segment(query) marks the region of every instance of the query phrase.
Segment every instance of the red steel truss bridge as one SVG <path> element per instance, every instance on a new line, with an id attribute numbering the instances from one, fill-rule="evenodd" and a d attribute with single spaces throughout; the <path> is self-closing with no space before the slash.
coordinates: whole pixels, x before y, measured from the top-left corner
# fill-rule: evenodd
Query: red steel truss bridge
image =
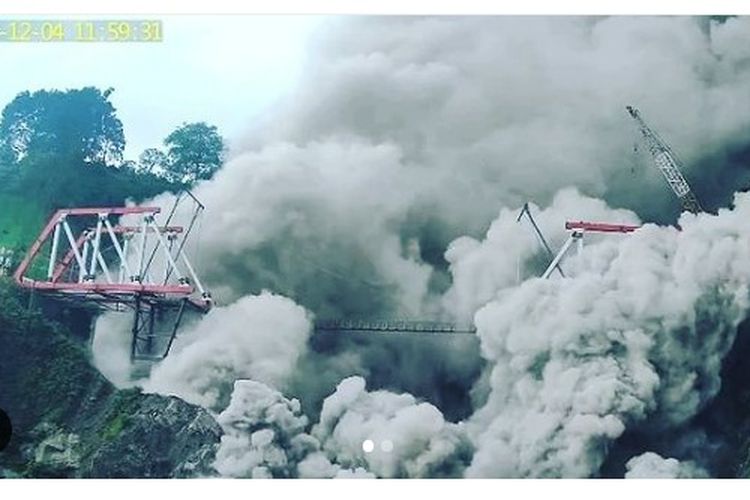
<path id="1" fill-rule="evenodd" d="M 156 220 L 161 211 L 159 207 L 70 208 L 58 210 L 50 219 L 15 272 L 14 279 L 19 286 L 41 293 L 80 304 L 121 311 L 130 309 L 133 313 L 131 359 L 161 359 L 168 354 L 186 309 L 205 314 L 212 306 L 211 296 L 204 288 L 185 251 L 185 244 L 203 205 L 190 195 L 197 204 L 189 227 L 170 226 L 169 222 L 179 202 L 179 196 L 165 224 L 161 225 Z M 124 216 L 138 221 L 133 225 L 119 225 L 117 219 Z"/>

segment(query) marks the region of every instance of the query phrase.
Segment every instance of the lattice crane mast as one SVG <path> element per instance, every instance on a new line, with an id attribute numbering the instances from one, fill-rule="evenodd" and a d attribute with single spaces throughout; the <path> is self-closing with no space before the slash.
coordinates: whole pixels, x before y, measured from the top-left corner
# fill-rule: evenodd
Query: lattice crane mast
<path id="1" fill-rule="evenodd" d="M 664 140 L 644 122 L 639 111 L 631 106 L 625 107 L 633 119 L 638 123 L 639 129 L 644 138 L 655 163 L 673 191 L 681 201 L 683 210 L 698 213 L 703 211 L 699 202 L 682 173 L 680 169 L 681 164 L 676 155 Z"/>

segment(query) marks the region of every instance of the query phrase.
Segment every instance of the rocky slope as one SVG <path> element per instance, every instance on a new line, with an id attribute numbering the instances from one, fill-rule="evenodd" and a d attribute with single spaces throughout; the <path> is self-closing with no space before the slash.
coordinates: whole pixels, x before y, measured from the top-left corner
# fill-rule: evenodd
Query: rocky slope
<path id="1" fill-rule="evenodd" d="M 36 306 L 28 307 L 28 298 L 6 281 L 0 284 L 0 406 L 9 414 L 15 428 L 9 447 L 0 453 L 0 477 L 183 477 L 216 475 L 211 466 L 222 430 L 211 415 L 201 408 L 172 397 L 141 393 L 136 389 L 118 390 L 91 366 L 85 346 L 67 327 L 47 320 Z M 78 328 L 86 324 L 78 318 Z"/>
<path id="2" fill-rule="evenodd" d="M 36 304 L 29 306 L 28 296 L 0 278 L 0 406 L 11 416 L 15 432 L 8 448 L 0 453 L 0 477 L 197 477 L 218 475 L 212 466 L 222 431 L 212 416 L 202 408 L 172 397 L 141 393 L 138 389 L 118 390 L 91 365 L 85 340 L 88 318 L 79 312 L 51 310 L 36 297 Z M 750 323 L 749 319 L 741 325 L 737 340 L 722 369 L 722 391 L 695 420 L 715 449 L 704 449 L 715 455 L 716 469 L 722 477 L 750 477 L 750 365 L 745 361 L 750 353 Z M 651 435 L 647 439 L 658 449 L 658 439 Z M 623 444 L 623 458 L 634 454 Z"/>

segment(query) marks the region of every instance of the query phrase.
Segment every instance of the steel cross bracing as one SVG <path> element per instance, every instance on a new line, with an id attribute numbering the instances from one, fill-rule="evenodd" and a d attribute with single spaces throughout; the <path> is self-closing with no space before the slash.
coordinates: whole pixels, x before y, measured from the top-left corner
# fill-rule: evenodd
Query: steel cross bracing
<path id="1" fill-rule="evenodd" d="M 157 225 L 155 217 L 161 210 L 155 207 L 118 207 L 112 208 L 63 209 L 57 211 L 39 236 L 14 274 L 15 281 L 22 287 L 100 300 L 129 302 L 141 294 L 157 297 L 190 298 L 197 307 L 210 307 L 210 299 L 184 251 L 174 252 L 183 232 L 181 227 Z M 113 225 L 112 216 L 139 214 L 141 220 L 138 226 Z M 41 252 L 49 242 L 49 254 L 46 258 L 44 278 L 30 276 L 33 265 L 44 259 Z M 154 264 L 145 260 L 149 251 L 161 254 L 160 271 L 153 269 Z M 96 222 L 94 227 L 86 225 L 93 217 Z M 77 227 L 80 234 L 74 236 Z"/>
<path id="2" fill-rule="evenodd" d="M 571 231 L 570 235 L 542 275 L 544 279 L 549 278 L 565 256 L 574 242 L 576 242 L 579 254 L 583 249 L 583 240 L 585 232 L 608 233 L 618 233 L 623 234 L 632 232 L 641 227 L 636 225 L 578 221 L 567 221 L 565 225 L 566 229 Z"/>
<path id="3" fill-rule="evenodd" d="M 551 248 L 533 217 L 530 211 L 528 202 L 526 202 L 523 207 L 517 218 L 517 222 L 520 222 L 524 215 L 528 218 L 533 228 L 535 234 L 550 258 L 555 258 Z M 566 277 L 558 261 L 554 267 L 562 277 Z"/>
<path id="4" fill-rule="evenodd" d="M 683 210 L 689 211 L 693 213 L 698 213 L 703 211 L 701 205 L 681 172 L 680 163 L 676 155 L 665 141 L 653 130 L 645 123 L 638 110 L 630 106 L 626 106 L 627 111 L 638 123 L 639 129 L 645 140 L 650 153 L 653 158 L 655 163 L 668 183 L 673 192 L 677 195 L 681 202 Z"/>
<path id="5" fill-rule="evenodd" d="M 316 332 L 328 332 L 339 331 L 343 332 L 404 333 L 422 333 L 429 334 L 433 333 L 450 334 L 476 334 L 476 328 L 472 325 L 458 325 L 453 323 L 430 321 L 406 320 L 363 320 L 331 319 L 315 321 L 314 328 Z"/>
<path id="6" fill-rule="evenodd" d="M 162 359 L 169 351 L 186 308 L 205 314 L 211 307 L 212 299 L 201 283 L 185 251 L 185 241 L 197 216 L 203 208 L 199 203 L 187 232 L 182 227 L 167 225 L 159 225 L 155 219 L 161 209 L 153 207 L 75 208 L 58 210 L 45 227 L 14 274 L 15 281 L 22 287 L 85 305 L 121 311 L 126 308 L 133 311 L 131 359 Z M 138 223 L 132 226 L 118 225 L 114 219 L 121 216 L 136 216 Z"/>

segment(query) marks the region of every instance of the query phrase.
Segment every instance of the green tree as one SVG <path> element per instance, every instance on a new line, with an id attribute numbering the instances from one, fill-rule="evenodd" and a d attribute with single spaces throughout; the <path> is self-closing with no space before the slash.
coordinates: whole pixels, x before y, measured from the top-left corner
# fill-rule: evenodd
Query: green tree
<path id="1" fill-rule="evenodd" d="M 0 207 L 6 208 L 6 217 L 0 217 L 0 247 L 5 241 L 16 241 L 19 254 L 23 253 L 25 243 L 13 236 L 17 234 L 33 234 L 46 222 L 45 217 L 55 208 L 83 206 L 117 206 L 129 199 L 139 202 L 166 191 L 177 192 L 185 187 L 181 183 L 171 181 L 163 176 L 139 170 L 133 162 L 121 160 L 125 142 L 121 123 L 108 99 L 112 90 L 102 92 L 92 87 L 78 90 L 23 92 L 5 107 L 0 118 Z M 29 215 L 22 217 L 8 216 L 14 212 Z"/>
<path id="2" fill-rule="evenodd" d="M 204 122 L 184 124 L 173 132 L 165 139 L 164 143 L 167 148 L 167 157 L 168 177 L 178 182 L 191 183 L 199 180 L 210 179 L 223 163 L 225 150 L 224 143 L 215 126 L 208 125 Z"/>
<path id="3" fill-rule="evenodd" d="M 27 91 L 19 94 L 4 108 L 0 122 L 0 164 L 18 164 L 26 158 L 39 154 L 61 156 L 85 163 L 93 163 L 118 166 L 122 161 L 125 143 L 123 127 L 109 98 L 114 89 L 102 91 L 94 87 L 66 90 L 41 90 L 31 93 Z"/>
<path id="4" fill-rule="evenodd" d="M 137 171 L 148 173 L 163 173 L 167 171 L 169 166 L 167 155 L 159 149 L 153 148 L 148 148 L 143 151 L 139 157 L 136 167 Z"/>

